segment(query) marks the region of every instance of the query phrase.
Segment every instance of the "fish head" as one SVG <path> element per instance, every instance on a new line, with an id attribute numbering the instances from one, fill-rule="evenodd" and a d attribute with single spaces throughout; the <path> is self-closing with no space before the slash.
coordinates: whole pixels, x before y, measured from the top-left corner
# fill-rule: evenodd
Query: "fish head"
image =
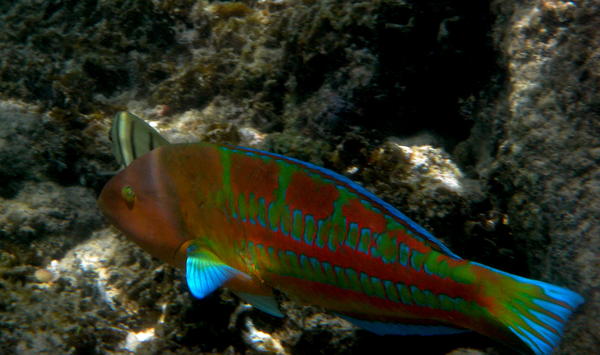
<path id="1" fill-rule="evenodd" d="M 98 206 L 105 217 L 130 239 L 152 255 L 175 266 L 184 267 L 186 247 L 190 239 L 183 226 L 182 219 L 179 212 L 176 194 L 168 176 L 160 164 L 160 148 L 133 161 L 130 165 L 108 181 L 104 187 L 98 199 Z"/>

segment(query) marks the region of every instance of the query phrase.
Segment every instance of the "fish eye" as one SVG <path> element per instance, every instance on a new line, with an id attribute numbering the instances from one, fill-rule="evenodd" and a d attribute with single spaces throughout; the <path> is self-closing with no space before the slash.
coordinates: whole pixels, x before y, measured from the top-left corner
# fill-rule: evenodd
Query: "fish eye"
<path id="1" fill-rule="evenodd" d="M 121 191 L 121 195 L 125 201 L 129 204 L 133 203 L 135 198 L 135 193 L 132 187 L 130 186 L 124 186 Z"/>

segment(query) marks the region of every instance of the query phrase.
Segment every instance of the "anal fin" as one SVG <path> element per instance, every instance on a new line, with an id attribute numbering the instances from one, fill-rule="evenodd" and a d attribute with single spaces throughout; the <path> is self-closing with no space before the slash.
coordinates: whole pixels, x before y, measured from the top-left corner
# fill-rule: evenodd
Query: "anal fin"
<path id="1" fill-rule="evenodd" d="M 284 314 L 280 311 L 278 303 L 273 295 L 263 295 L 251 293 L 241 292 L 235 292 L 239 297 L 245 301 L 258 309 L 271 315 L 277 317 L 284 317 Z"/>
<path id="2" fill-rule="evenodd" d="M 448 335 L 469 332 L 469 330 L 440 325 L 432 325 L 410 324 L 364 320 L 355 318 L 341 314 L 335 314 L 338 316 L 361 328 L 372 332 L 378 335 L 419 335 L 423 336 L 438 335 Z"/>

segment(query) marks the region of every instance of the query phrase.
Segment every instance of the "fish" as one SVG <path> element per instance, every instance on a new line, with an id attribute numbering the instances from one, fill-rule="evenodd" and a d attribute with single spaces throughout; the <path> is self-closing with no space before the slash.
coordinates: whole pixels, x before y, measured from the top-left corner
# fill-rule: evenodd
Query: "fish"
<path id="1" fill-rule="evenodd" d="M 128 166 L 132 161 L 150 151 L 160 146 L 169 144 L 168 140 L 141 118 L 129 112 L 123 111 L 118 113 L 114 116 L 109 134 L 112 144 L 111 146 L 113 154 L 121 168 Z"/>
<path id="2" fill-rule="evenodd" d="M 394 207 L 347 177 L 310 163 L 281 155 L 244 147 L 199 142 L 182 144 L 164 144 L 139 157 L 106 183 L 98 199 L 98 206 L 108 221 L 154 257 L 184 270 L 187 284 L 193 296 L 203 298 L 221 287 L 228 288 L 245 301 L 276 317 L 284 317 L 274 296 L 274 288 L 299 304 L 316 305 L 376 334 L 409 335 L 437 335 L 474 331 L 503 343 L 522 353 L 549 354 L 559 343 L 564 324 L 584 299 L 577 293 L 559 286 L 511 274 L 483 264 L 461 258 L 430 233 Z"/>

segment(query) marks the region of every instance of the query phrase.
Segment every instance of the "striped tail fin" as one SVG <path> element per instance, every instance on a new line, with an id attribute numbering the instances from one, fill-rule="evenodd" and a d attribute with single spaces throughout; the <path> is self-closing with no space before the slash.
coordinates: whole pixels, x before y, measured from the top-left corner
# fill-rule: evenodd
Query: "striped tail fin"
<path id="1" fill-rule="evenodd" d="M 485 288 L 489 294 L 493 296 L 494 302 L 490 304 L 488 310 L 493 317 L 498 326 L 503 327 L 513 339 L 507 339 L 501 336 L 499 337 L 535 354 L 550 354 L 559 343 L 563 328 L 570 315 L 584 300 L 579 294 L 561 287 L 547 283 L 513 275 L 472 261 L 472 265 L 492 271 L 490 278 L 485 278 L 492 281 Z M 520 340 L 521 344 L 514 342 L 515 337 Z"/>

